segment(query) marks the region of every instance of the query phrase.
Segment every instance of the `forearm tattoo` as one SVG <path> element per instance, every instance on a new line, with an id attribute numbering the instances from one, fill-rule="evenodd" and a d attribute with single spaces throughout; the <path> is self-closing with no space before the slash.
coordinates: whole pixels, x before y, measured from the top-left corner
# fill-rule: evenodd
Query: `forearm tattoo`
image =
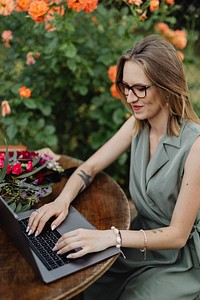
<path id="1" fill-rule="evenodd" d="M 84 171 L 82 169 L 79 174 L 78 172 L 78 174 L 81 178 L 83 180 L 83 184 L 78 193 L 78 194 L 82 192 L 86 187 L 88 187 L 91 182 L 91 176 Z"/>
<path id="2" fill-rule="evenodd" d="M 162 233 L 164 231 L 161 229 L 156 229 L 158 230 L 155 229 L 151 231 L 155 234 L 158 232 Z"/>

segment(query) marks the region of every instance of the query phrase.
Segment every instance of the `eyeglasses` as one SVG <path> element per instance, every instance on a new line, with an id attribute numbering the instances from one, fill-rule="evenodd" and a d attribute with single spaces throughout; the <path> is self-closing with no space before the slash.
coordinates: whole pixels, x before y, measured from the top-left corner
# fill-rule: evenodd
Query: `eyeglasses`
<path id="1" fill-rule="evenodd" d="M 127 84 L 123 82 L 117 82 L 117 86 L 118 86 L 120 92 L 126 97 L 128 97 L 129 91 L 131 90 L 136 97 L 140 98 L 144 98 L 146 97 L 147 89 L 148 89 L 154 85 L 143 85 L 137 84 L 130 86 Z"/>

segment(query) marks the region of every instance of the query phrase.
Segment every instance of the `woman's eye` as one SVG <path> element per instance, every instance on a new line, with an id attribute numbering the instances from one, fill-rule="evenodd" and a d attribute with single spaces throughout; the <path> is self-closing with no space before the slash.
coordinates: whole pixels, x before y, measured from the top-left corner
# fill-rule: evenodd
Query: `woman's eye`
<path id="1" fill-rule="evenodd" d="M 135 86 L 135 89 L 139 91 L 144 91 L 145 89 L 145 87 L 143 86 Z"/>

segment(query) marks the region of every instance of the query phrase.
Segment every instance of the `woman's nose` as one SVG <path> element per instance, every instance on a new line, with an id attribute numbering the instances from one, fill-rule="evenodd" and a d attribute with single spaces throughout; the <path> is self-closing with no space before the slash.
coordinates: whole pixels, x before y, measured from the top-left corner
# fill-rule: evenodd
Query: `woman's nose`
<path id="1" fill-rule="evenodd" d="M 133 90 L 129 90 L 127 98 L 127 103 L 130 103 L 138 101 L 139 98 L 131 91 Z"/>

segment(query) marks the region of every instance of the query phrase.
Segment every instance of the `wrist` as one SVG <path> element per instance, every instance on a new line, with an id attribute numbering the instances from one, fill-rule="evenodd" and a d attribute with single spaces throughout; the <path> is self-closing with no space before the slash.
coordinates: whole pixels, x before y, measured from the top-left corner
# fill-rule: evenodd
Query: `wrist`
<path id="1" fill-rule="evenodd" d="M 54 201 L 56 203 L 61 203 L 59 204 L 64 205 L 68 210 L 68 208 L 70 205 L 70 201 L 65 197 L 63 197 L 59 195 Z"/>

